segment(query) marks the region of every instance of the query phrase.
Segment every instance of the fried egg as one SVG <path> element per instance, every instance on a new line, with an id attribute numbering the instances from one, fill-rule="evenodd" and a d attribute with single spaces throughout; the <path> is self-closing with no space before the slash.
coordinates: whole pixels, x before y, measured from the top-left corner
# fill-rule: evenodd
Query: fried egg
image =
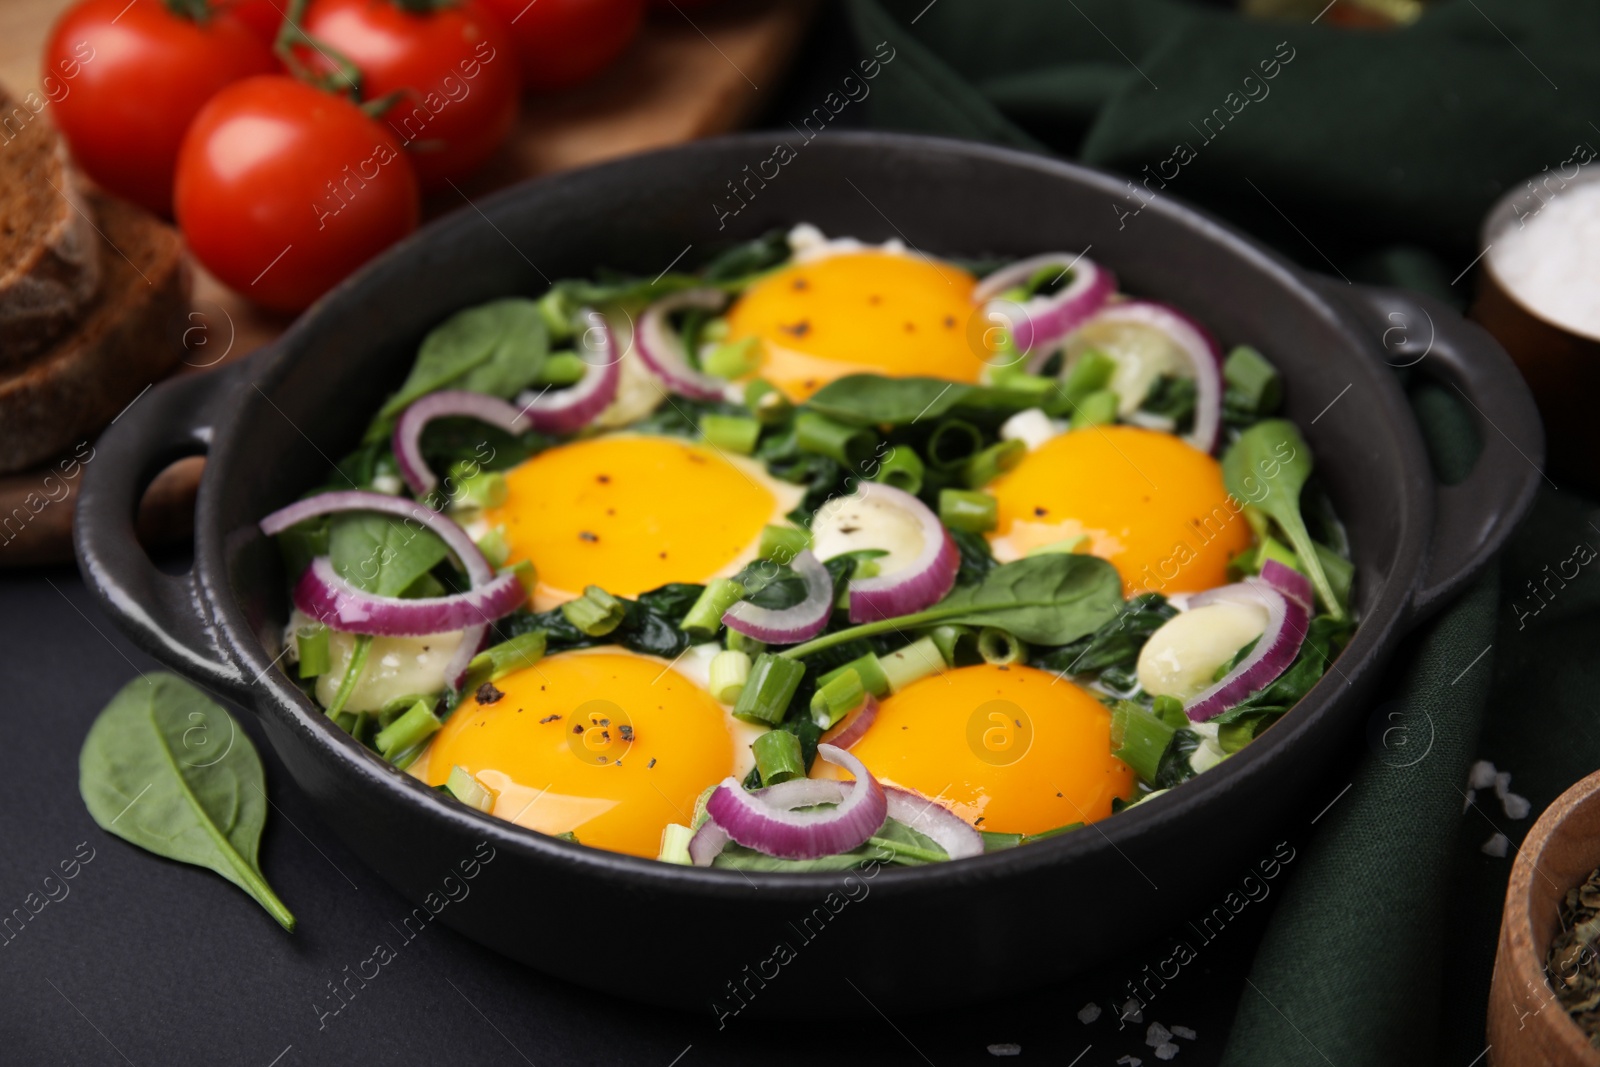
<path id="1" fill-rule="evenodd" d="M 756 374 L 774 384 L 794 401 L 804 400 L 832 380 L 854 373 L 870 372 L 892 376 L 928 375 L 959 382 L 975 382 L 986 364 L 971 348 L 967 334 L 975 278 L 967 272 L 938 260 L 905 251 L 896 243 L 875 247 L 848 240 L 825 241 L 811 229 L 812 240 L 799 227 L 790 240 L 796 251 L 795 262 L 748 287 L 727 313 L 728 341 L 757 338 L 761 359 Z"/>
<path id="2" fill-rule="evenodd" d="M 573 442 L 541 452 L 505 474 L 509 493 L 503 505 L 483 511 L 481 519 L 489 527 L 501 526 L 510 552 L 509 562 L 532 560 L 538 575 L 534 606 L 541 611 L 581 595 L 586 585 L 597 585 L 616 596 L 632 597 L 670 582 L 698 583 L 733 574 L 754 558 L 763 526 L 778 522 L 799 503 L 804 490 L 773 478 L 755 461 L 681 438 L 615 433 Z"/>
<path id="3" fill-rule="evenodd" d="M 1251 530 L 1225 489 L 1219 462 L 1172 435 L 1129 426 L 1100 426 L 1071 431 L 1049 439 L 1028 453 L 1019 465 L 985 487 L 997 499 L 997 528 L 989 537 L 995 557 L 1004 563 L 1025 556 L 1030 550 L 1085 537 L 1082 550 L 1108 560 L 1119 570 L 1127 595 L 1156 591 L 1167 595 L 1200 591 L 1228 583 L 1228 561 L 1251 544 Z"/>
<path id="4" fill-rule="evenodd" d="M 749 743 L 757 729 L 738 722 L 696 682 L 715 646 L 692 649 L 674 666 L 666 661 L 611 646 L 553 654 L 494 683 L 500 695 L 488 703 L 469 695 L 452 714 L 412 773 L 431 785 L 443 784 L 458 764 L 496 794 L 492 815 L 547 834 L 573 833 L 584 845 L 655 858 L 667 823 L 690 824 L 698 794 L 730 775 L 743 776 L 750 766 Z"/>
<path id="5" fill-rule="evenodd" d="M 1038 833 L 1073 823 L 1097 821 L 1110 815 L 1113 797 L 1129 798 L 1135 786 L 1131 769 L 1110 754 L 1110 712 L 1081 688 L 1049 672 L 1018 665 L 982 665 L 959 668 L 919 680 L 882 701 L 872 725 L 850 750 L 879 780 L 929 796 L 981 830 L 1014 833 Z M 830 766 L 819 762 L 822 773 L 832 773 Z"/>

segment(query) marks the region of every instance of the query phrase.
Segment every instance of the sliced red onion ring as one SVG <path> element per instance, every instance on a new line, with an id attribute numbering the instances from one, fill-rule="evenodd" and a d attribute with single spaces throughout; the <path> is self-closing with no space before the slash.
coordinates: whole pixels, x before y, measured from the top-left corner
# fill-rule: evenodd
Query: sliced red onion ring
<path id="1" fill-rule="evenodd" d="M 1260 578 L 1286 597 L 1297 601 L 1309 609 L 1314 603 L 1314 591 L 1309 579 L 1298 571 L 1276 560 L 1268 559 L 1264 564 L 1260 573 Z"/>
<path id="2" fill-rule="evenodd" d="M 910 515 L 920 528 L 923 539 L 922 549 L 914 560 L 891 573 L 849 581 L 849 617 L 852 623 L 872 622 L 921 611 L 942 599 L 953 588 L 960 566 L 959 551 L 938 517 L 918 497 L 899 489 L 882 483 L 861 483 L 854 494 L 862 500 L 885 503 Z"/>
<path id="3" fill-rule="evenodd" d="M 320 494 L 291 504 L 272 513 L 260 520 L 259 527 L 267 536 L 273 536 L 307 519 L 327 514 L 349 511 L 374 511 L 411 519 L 440 537 L 460 561 L 474 589 L 494 580 L 494 571 L 465 530 L 454 520 L 417 502 L 374 492 L 350 490 Z M 487 630 L 487 624 L 464 628 L 462 641 L 445 668 L 444 678 L 452 688 L 459 688 L 471 659 L 478 651 Z"/>
<path id="4" fill-rule="evenodd" d="M 805 581 L 806 596 L 802 601 L 785 609 L 766 608 L 747 601 L 739 601 L 726 611 L 722 620 L 729 628 L 745 635 L 770 644 L 792 644 L 809 640 L 824 629 L 832 612 L 834 601 L 833 581 L 827 570 L 811 551 L 807 550 L 799 553 L 790 563 L 791 568 Z"/>
<path id="5" fill-rule="evenodd" d="M 827 743 L 847 750 L 863 737 L 875 720 L 878 708 L 878 702 L 873 694 L 867 693 L 861 703 L 849 712 L 837 723 L 821 736 L 819 743 Z"/>
<path id="6" fill-rule="evenodd" d="M 1224 387 L 1221 370 L 1222 356 L 1220 348 L 1208 330 L 1186 314 L 1167 305 L 1150 301 L 1130 300 L 1105 306 L 1082 324 L 1121 323 L 1145 326 L 1163 333 L 1185 357 L 1193 371 L 1197 394 L 1192 431 L 1183 439 L 1208 455 L 1216 449 L 1222 425 L 1222 406 Z"/>
<path id="7" fill-rule="evenodd" d="M 399 417 L 392 438 L 392 447 L 402 477 L 418 498 L 428 495 L 437 483 L 437 478 L 426 464 L 420 446 L 422 432 L 428 423 L 437 418 L 449 416 L 469 417 L 514 434 L 523 432 L 530 427 L 530 421 L 519 408 L 498 397 L 464 390 L 446 390 L 425 395 L 409 405 Z"/>
<path id="8" fill-rule="evenodd" d="M 847 852 L 860 846 L 884 824 L 888 802 L 883 788 L 859 760 L 833 745 L 818 745 L 818 756 L 851 772 L 856 782 L 836 808 L 818 811 L 785 811 L 748 792 L 731 776 L 716 789 L 707 802 L 707 814 L 733 841 L 768 855 L 791 859 L 811 859 Z"/>
<path id="9" fill-rule="evenodd" d="M 1081 325 L 1116 291 L 1116 280 L 1113 273 L 1081 255 L 1059 252 L 1030 257 L 989 275 L 972 292 L 972 301 L 986 305 L 986 310 L 1008 324 L 1014 346 L 1036 365 L 1054 352 L 1056 342 Z M 1002 293 L 1026 282 L 1041 269 L 1057 266 L 1072 271 L 1072 281 L 1054 294 L 1033 296 L 1020 305 L 1000 299 Z M 1009 313 L 1013 307 L 1021 311 L 1019 321 L 1009 321 L 1018 317 Z"/>
<path id="10" fill-rule="evenodd" d="M 303 613 L 337 631 L 384 636 L 420 636 L 461 630 L 511 614 L 527 599 L 517 575 L 508 571 L 467 592 L 442 597 L 402 598 L 375 595 L 356 588 L 338 574 L 328 556 L 317 556 L 300 578 L 293 592 L 294 605 Z"/>
<path id="11" fill-rule="evenodd" d="M 983 838 L 975 828 L 936 801 L 915 792 L 886 785 L 887 815 L 935 841 L 954 860 L 981 854 L 984 850 Z"/>
<path id="12" fill-rule="evenodd" d="M 670 391 L 696 400 L 716 400 L 729 398 L 729 382 L 695 369 L 690 365 L 681 339 L 672 330 L 669 315 L 684 308 L 697 308 L 711 311 L 720 310 L 727 296 L 717 289 L 692 289 L 673 294 L 650 305 L 639 318 L 636 334 L 637 349 L 644 363 Z"/>
<path id="13" fill-rule="evenodd" d="M 516 399 L 521 411 L 535 429 L 552 433 L 571 433 L 583 428 L 610 404 L 617 391 L 620 375 L 620 357 L 614 336 L 602 313 L 586 308 L 579 317 L 590 325 L 579 336 L 579 354 L 587 368 L 583 376 L 575 385 L 555 391 L 525 392 Z"/>
<path id="14" fill-rule="evenodd" d="M 1266 687 L 1286 670 L 1294 660 L 1303 642 L 1309 620 L 1309 608 L 1305 603 L 1281 592 L 1268 581 L 1257 578 L 1209 590 L 1190 598 L 1189 607 L 1194 608 L 1216 603 L 1248 603 L 1265 607 L 1268 615 L 1266 626 L 1251 652 L 1222 679 L 1195 696 L 1186 706 L 1186 714 L 1191 721 L 1204 722 Z"/>
<path id="15" fill-rule="evenodd" d="M 731 840 L 727 833 L 712 819 L 707 819 L 691 838 L 688 849 L 692 864 L 699 867 L 709 867 Z"/>

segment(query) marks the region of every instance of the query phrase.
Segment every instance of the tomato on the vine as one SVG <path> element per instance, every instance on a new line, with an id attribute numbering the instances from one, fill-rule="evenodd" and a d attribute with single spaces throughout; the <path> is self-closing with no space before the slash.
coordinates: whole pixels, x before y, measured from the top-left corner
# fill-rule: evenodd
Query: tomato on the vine
<path id="1" fill-rule="evenodd" d="M 222 0 L 221 7 L 246 24 L 265 42 L 270 45 L 274 43 L 289 6 L 290 0 Z"/>
<path id="2" fill-rule="evenodd" d="M 251 300 L 280 311 L 299 311 L 379 251 L 415 228 L 420 211 L 416 176 L 396 137 L 347 99 L 280 75 L 250 78 L 223 89 L 198 113 L 180 148 L 174 197 L 178 222 L 191 251 L 215 276 Z"/>
<path id="3" fill-rule="evenodd" d="M 278 70 L 278 64 L 270 48 L 245 24 L 226 11 L 208 10 L 201 0 L 83 0 L 66 11 L 57 22 L 45 47 L 44 67 L 47 72 L 63 70 L 66 63 L 76 63 L 77 74 L 51 111 L 80 165 L 99 185 L 162 215 L 171 215 L 174 166 L 180 142 L 192 118 L 216 91 L 242 78 Z"/>
<path id="4" fill-rule="evenodd" d="M 541 90 L 557 89 L 583 81 L 613 62 L 636 36 L 644 13 L 644 0 L 482 0 L 506 20 L 514 37 L 524 87 Z"/>
<path id="5" fill-rule="evenodd" d="M 424 189 L 436 189 L 473 171 L 489 157 L 509 133 L 516 117 L 519 77 L 510 35 L 498 17 L 473 0 L 313 0 L 303 19 L 303 30 L 329 54 L 349 60 L 361 74 L 362 97 L 370 102 L 398 92 L 400 98 L 381 118 L 407 149 Z M 330 71 L 323 53 L 301 47 L 299 54 L 314 70 Z"/>

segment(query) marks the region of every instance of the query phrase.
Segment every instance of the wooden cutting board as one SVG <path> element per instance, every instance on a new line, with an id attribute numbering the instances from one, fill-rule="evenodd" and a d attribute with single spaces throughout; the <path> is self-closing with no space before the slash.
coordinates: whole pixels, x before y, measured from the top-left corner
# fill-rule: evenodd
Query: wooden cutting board
<path id="1" fill-rule="evenodd" d="M 457 192 L 435 195 L 424 206 L 430 218 L 468 205 L 473 198 L 533 176 L 576 167 L 732 130 L 755 115 L 774 94 L 815 7 L 816 0 L 727 0 L 708 11 L 672 9 L 652 12 L 639 38 L 614 66 L 589 83 L 564 92 L 525 96 L 517 128 L 499 154 Z M 48 468 L 0 477 L 0 568 L 63 561 L 71 558 L 71 519 L 78 478 L 70 479 L 65 496 Z M 197 373 L 244 356 L 276 337 L 292 319 L 250 306 L 196 265 L 191 329 L 184 334 L 185 373 Z M 0 0 L 0 80 L 19 97 L 39 87 L 39 61 L 52 23 L 73 0 Z M 147 544 L 182 540 L 191 532 L 193 497 L 204 461 L 190 458 L 169 468 L 152 483 L 141 509 L 140 530 Z"/>

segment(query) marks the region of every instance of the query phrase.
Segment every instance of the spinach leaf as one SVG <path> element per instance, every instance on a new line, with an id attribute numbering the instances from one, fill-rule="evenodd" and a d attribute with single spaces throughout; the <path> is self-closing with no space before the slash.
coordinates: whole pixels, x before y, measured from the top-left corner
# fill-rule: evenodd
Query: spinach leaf
<path id="1" fill-rule="evenodd" d="M 963 585 L 972 584 L 980 581 L 999 565 L 992 555 L 987 539 L 981 534 L 957 529 L 948 529 L 948 533 L 958 550 L 960 558 L 960 565 L 957 575 L 957 583 Z"/>
<path id="2" fill-rule="evenodd" d="M 771 434 L 763 438 L 756 451 L 756 458 L 763 462 L 771 475 L 785 481 L 806 487 L 806 491 L 800 503 L 787 516 L 798 524 L 808 526 L 815 511 L 827 500 L 836 495 L 843 495 L 850 471 L 844 465 L 827 456 L 799 451 L 795 430 L 791 428 L 784 432 Z"/>
<path id="3" fill-rule="evenodd" d="M 422 341 L 415 363 L 401 388 L 386 401 L 364 438 L 369 442 L 383 440 L 390 432 L 398 415 L 418 397 L 446 388 L 459 388 L 508 398 L 529 385 L 541 369 L 548 351 L 548 329 L 535 301 L 516 297 L 496 300 L 460 311 L 432 330 Z"/>
<path id="4" fill-rule="evenodd" d="M 791 873 L 850 869 L 873 861 L 911 866 L 947 860 L 949 855 L 933 840 L 894 819 L 887 819 L 877 833 L 855 850 L 809 860 L 793 860 L 774 857 L 734 844 L 729 844 L 713 862 L 712 866 L 748 871 L 779 871 Z"/>
<path id="5" fill-rule="evenodd" d="M 211 869 L 249 893 L 285 930 L 294 930 L 295 918 L 267 884 L 259 866 L 258 847 L 267 812 L 262 765 L 249 739 L 224 709 L 181 678 L 162 672 L 154 672 L 125 685 L 92 724 L 80 754 L 80 792 L 92 818 L 103 829 L 157 855 Z"/>
<path id="6" fill-rule="evenodd" d="M 952 383 L 943 379 L 927 377 L 892 378 L 871 374 L 852 374 L 828 383 L 805 403 L 809 409 L 843 422 L 859 425 L 903 425 L 939 418 L 955 412 L 971 415 L 1005 416 L 1041 404 L 1039 393 L 1000 387 Z"/>
<path id="7" fill-rule="evenodd" d="M 1183 378 L 1170 375 L 1161 375 L 1151 386 L 1140 406 L 1141 411 L 1171 419 L 1180 432 L 1191 426 L 1197 399 L 1197 387 L 1193 378 Z"/>
<path id="8" fill-rule="evenodd" d="M 549 447 L 554 439 L 534 431 L 512 434 L 474 419 L 449 417 L 432 420 L 424 429 L 421 440 L 422 452 L 431 469 L 442 476 L 456 463 L 471 464 L 484 471 L 505 471 Z"/>
<path id="9" fill-rule="evenodd" d="M 1338 619 L 1344 617 L 1337 598 L 1319 560 L 1300 510 L 1300 494 L 1313 468 L 1312 452 L 1294 424 L 1287 420 L 1269 418 L 1245 430 L 1223 455 L 1221 463 L 1226 487 L 1236 500 L 1252 505 L 1272 518 L 1287 538 L 1307 572 L 1323 606 Z"/>
<path id="10" fill-rule="evenodd" d="M 1197 733 L 1188 729 L 1178 729 L 1162 756 L 1153 786 L 1158 790 L 1171 788 L 1195 776 L 1190 757 L 1200 745 L 1201 739 Z"/>
<path id="11" fill-rule="evenodd" d="M 328 552 L 335 572 L 361 590 L 381 596 L 398 597 L 449 554 L 444 542 L 429 530 L 410 520 L 384 514 L 359 512 L 336 516 L 329 527 Z"/>
<path id="12" fill-rule="evenodd" d="M 645 303 L 682 290 L 710 286 L 733 292 L 743 289 L 757 276 L 787 261 L 790 257 L 786 232 L 775 230 L 757 239 L 730 247 L 718 255 L 698 274 L 683 272 L 664 273 L 652 280 L 614 272 L 599 272 L 595 280 L 574 279 L 557 282 L 552 288 L 559 300 L 571 306 Z"/>
<path id="13" fill-rule="evenodd" d="M 723 282 L 733 280 L 748 281 L 751 276 L 785 264 L 791 257 L 787 231 L 780 228 L 769 231 L 761 236 L 732 246 L 716 255 L 703 269 L 702 274 L 706 282 Z"/>
<path id="14" fill-rule="evenodd" d="M 1122 604 L 1121 579 L 1109 562 L 1090 555 L 1050 554 L 1024 559 L 998 566 L 975 585 L 957 586 L 945 599 L 924 611 L 843 629 L 786 650 L 783 655 L 799 658 L 844 642 L 881 633 L 944 623 L 999 627 L 1032 644 L 1062 645 L 1092 632 L 1114 617 Z"/>
<path id="15" fill-rule="evenodd" d="M 1036 667 L 1068 674 L 1089 674 L 1115 667 L 1131 669 L 1136 665 L 1139 654 L 1150 635 L 1178 612 L 1160 593 L 1148 593 L 1131 598 L 1121 608 L 1115 617 L 1087 637 L 1055 648 L 1037 650 L 1030 662 Z"/>
<path id="16" fill-rule="evenodd" d="M 692 643 L 691 636 L 679 628 L 679 622 L 701 593 L 703 586 L 684 583 L 671 583 L 642 594 L 635 600 L 620 598 L 625 611 L 622 623 L 612 632 L 600 637 L 590 636 L 577 629 L 558 608 L 542 613 L 520 611 L 499 621 L 495 628 L 497 642 L 537 630 L 546 631 L 547 648 L 550 652 L 615 643 L 638 653 L 673 659 Z"/>
<path id="17" fill-rule="evenodd" d="M 1212 721 L 1221 725 L 1236 722 L 1261 711 L 1277 708 L 1286 709 L 1301 700 L 1323 675 L 1354 630 L 1352 621 L 1324 614 L 1314 617 L 1308 625 L 1306 634 L 1296 658 L 1282 674 L 1264 689 L 1250 696 L 1246 700 L 1214 717 Z"/>
<path id="18" fill-rule="evenodd" d="M 867 841 L 867 847 L 881 849 L 891 854 L 893 862 L 905 865 L 917 865 L 948 860 L 948 853 L 935 841 L 906 824 L 891 818 Z"/>

